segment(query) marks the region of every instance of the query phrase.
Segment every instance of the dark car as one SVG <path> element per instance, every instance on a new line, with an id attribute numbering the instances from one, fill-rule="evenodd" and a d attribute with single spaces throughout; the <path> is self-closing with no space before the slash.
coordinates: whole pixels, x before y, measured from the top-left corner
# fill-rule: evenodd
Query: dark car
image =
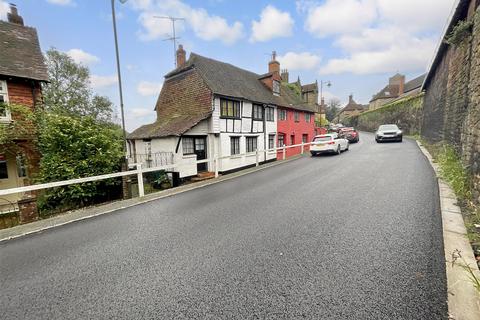
<path id="1" fill-rule="evenodd" d="M 377 143 L 388 141 L 391 141 L 402 142 L 403 137 L 403 133 L 397 125 L 393 124 L 384 124 L 386 125 L 381 125 L 377 130 L 375 134 L 375 139 Z"/>
<path id="2" fill-rule="evenodd" d="M 346 138 L 350 143 L 354 143 L 359 142 L 359 133 L 352 127 L 346 127 L 340 129 L 339 134 L 340 134 Z"/>

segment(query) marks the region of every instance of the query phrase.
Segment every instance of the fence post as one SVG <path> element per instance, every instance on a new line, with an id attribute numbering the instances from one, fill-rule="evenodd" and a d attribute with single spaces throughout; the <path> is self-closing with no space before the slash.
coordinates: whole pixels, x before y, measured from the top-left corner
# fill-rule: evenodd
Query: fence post
<path id="1" fill-rule="evenodd" d="M 301 147 L 301 153 L 303 156 L 304 152 L 304 143 L 302 140 Z"/>
<path id="2" fill-rule="evenodd" d="M 258 149 L 257 147 L 255 153 L 256 151 L 256 165 L 258 168 L 259 164 L 259 154 Z"/>
<path id="3" fill-rule="evenodd" d="M 286 158 L 286 148 L 284 143 L 283 148 L 283 160 L 287 159 Z"/>
<path id="4" fill-rule="evenodd" d="M 218 154 L 215 154 L 214 157 L 215 173 L 215 178 L 218 178 L 219 174 L 219 163 Z"/>
<path id="5" fill-rule="evenodd" d="M 144 197 L 145 195 L 144 190 L 143 173 L 142 169 L 142 165 L 143 164 L 139 163 L 136 168 L 138 172 L 137 175 L 138 185 L 139 193 L 139 197 Z"/>

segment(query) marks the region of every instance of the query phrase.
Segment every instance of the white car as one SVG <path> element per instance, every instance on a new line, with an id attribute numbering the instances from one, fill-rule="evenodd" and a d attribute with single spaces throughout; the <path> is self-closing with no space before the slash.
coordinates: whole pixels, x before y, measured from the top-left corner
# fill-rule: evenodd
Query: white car
<path id="1" fill-rule="evenodd" d="M 320 135 L 315 136 L 310 147 L 310 152 L 313 157 L 319 154 L 326 153 L 332 153 L 339 154 L 344 151 L 349 151 L 349 141 L 343 137 L 341 137 L 335 133 L 330 134 Z"/>

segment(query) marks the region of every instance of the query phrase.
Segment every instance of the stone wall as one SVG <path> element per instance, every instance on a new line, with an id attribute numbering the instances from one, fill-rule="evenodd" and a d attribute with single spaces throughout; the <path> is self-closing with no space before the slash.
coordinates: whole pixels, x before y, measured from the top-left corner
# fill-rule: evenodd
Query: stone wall
<path id="1" fill-rule="evenodd" d="M 396 124 L 403 129 L 404 134 L 411 135 L 419 134 L 422 121 L 421 122 L 422 116 L 423 94 L 422 93 L 399 100 L 385 105 L 377 109 L 365 112 L 357 116 L 352 117 L 345 119 L 345 124 L 356 127 L 360 130 L 374 132 L 381 124 Z"/>
<path id="2" fill-rule="evenodd" d="M 480 203 L 480 10 L 476 1 L 471 0 L 464 8 L 462 14 L 458 16 L 454 24 L 462 20 L 472 21 L 472 31 L 453 44 L 442 44 L 438 58 L 438 62 L 430 72 L 431 78 L 426 82 L 422 129 L 421 133 L 423 138 L 430 142 L 444 142 L 454 147 L 462 159 L 472 178 L 474 199 Z"/>

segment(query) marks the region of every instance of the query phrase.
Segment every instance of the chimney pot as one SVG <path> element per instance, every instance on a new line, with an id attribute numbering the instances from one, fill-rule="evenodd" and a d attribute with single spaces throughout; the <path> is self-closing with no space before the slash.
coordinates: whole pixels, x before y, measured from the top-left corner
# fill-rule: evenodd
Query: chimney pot
<path id="1" fill-rule="evenodd" d="M 279 77 L 280 73 L 280 64 L 277 60 L 276 62 L 276 51 L 273 51 L 272 54 L 272 58 L 268 65 L 269 69 L 269 73 L 276 73 Z"/>
<path id="2" fill-rule="evenodd" d="M 353 94 L 350 94 L 349 97 L 349 103 L 352 103 L 353 101 Z"/>
<path id="3" fill-rule="evenodd" d="M 23 27 L 24 23 L 23 18 L 18 14 L 18 10 L 15 4 L 11 3 L 10 4 L 10 11 L 7 15 L 8 22 L 20 25 L 22 25 Z"/>
<path id="4" fill-rule="evenodd" d="M 186 53 L 184 49 L 183 50 L 183 45 L 180 44 L 177 50 L 176 55 L 176 67 L 179 68 L 184 66 L 186 62 Z"/>

